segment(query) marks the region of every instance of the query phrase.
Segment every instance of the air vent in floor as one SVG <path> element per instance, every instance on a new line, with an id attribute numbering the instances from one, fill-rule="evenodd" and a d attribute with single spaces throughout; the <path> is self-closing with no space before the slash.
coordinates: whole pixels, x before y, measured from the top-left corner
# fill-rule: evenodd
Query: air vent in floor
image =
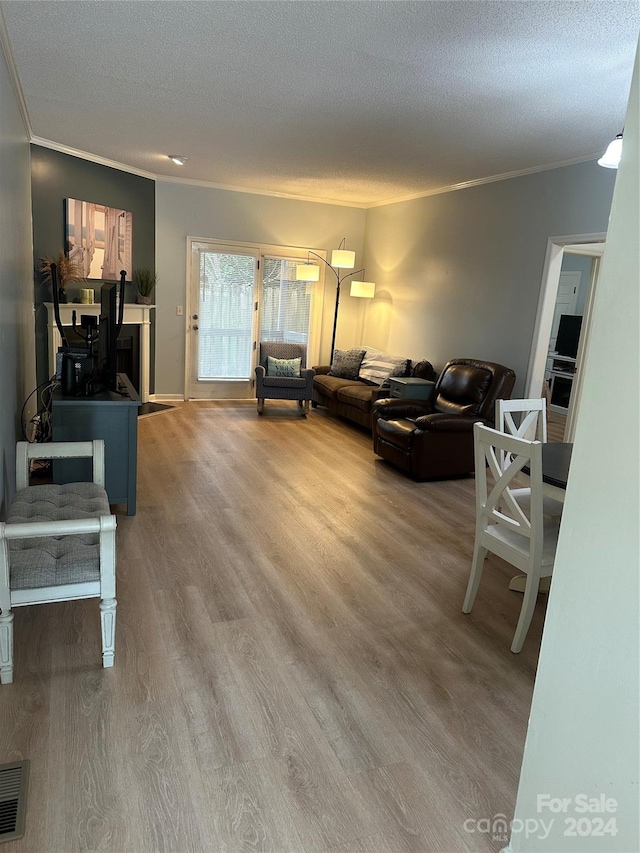
<path id="1" fill-rule="evenodd" d="M 26 805 L 29 770 L 29 761 L 23 761 L 0 765 L 0 842 L 20 839 L 24 834 Z"/>

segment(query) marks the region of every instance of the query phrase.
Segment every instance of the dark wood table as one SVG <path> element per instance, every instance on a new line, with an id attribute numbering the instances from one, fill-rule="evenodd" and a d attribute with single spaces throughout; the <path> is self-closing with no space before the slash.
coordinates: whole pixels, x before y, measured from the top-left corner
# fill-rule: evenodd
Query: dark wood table
<path id="1" fill-rule="evenodd" d="M 542 446 L 542 472 L 544 493 L 557 500 L 564 501 L 565 493 L 567 485 L 573 447 L 573 443 L 547 442 Z M 529 474 L 529 466 L 523 466 L 523 473 Z"/>

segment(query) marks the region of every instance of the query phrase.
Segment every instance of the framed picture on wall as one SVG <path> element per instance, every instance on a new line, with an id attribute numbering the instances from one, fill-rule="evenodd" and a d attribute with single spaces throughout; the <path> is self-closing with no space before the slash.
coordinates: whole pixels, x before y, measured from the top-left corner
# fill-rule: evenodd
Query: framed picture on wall
<path id="1" fill-rule="evenodd" d="M 82 263 L 85 279 L 118 280 L 122 269 L 126 270 L 126 279 L 130 282 L 132 275 L 132 213 L 100 204 L 68 198 L 66 202 L 66 217 L 65 250 L 69 259 Z"/>

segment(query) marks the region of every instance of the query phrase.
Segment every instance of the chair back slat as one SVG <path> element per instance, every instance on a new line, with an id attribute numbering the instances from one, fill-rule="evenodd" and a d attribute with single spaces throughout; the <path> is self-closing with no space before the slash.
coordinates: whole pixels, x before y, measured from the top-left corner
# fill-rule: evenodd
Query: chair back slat
<path id="1" fill-rule="evenodd" d="M 496 525 L 517 533 L 533 541 L 542 532 L 542 492 L 541 443 L 518 438 L 476 423 L 474 429 L 476 456 L 476 508 L 478 524 L 484 527 Z M 516 478 L 526 464 L 531 468 L 532 489 L 525 509 L 518 501 L 512 490 L 520 487 Z M 490 487 L 487 480 L 487 468 L 495 483 Z M 539 487 L 533 488 L 533 481 L 539 477 Z"/>
<path id="2" fill-rule="evenodd" d="M 537 439 L 546 444 L 547 438 L 546 399 L 542 398 L 496 400 L 496 406 L 495 421 L 496 429 L 518 437 L 527 439 L 532 441 Z M 514 418 L 514 414 L 523 415 L 519 422 Z"/>
<path id="3" fill-rule="evenodd" d="M 485 508 L 488 519 L 494 519 L 494 523 L 498 522 L 524 535 L 529 536 L 531 527 L 530 520 L 512 494 L 510 487 L 516 476 L 530 460 L 528 455 L 517 455 L 509 454 L 511 461 L 504 469 L 499 460 L 502 452 L 498 453 L 496 448 L 492 445 L 481 443 L 484 451 L 485 462 L 496 483 L 489 492 L 488 486 Z M 507 515 L 501 508 L 508 510 L 511 515 Z"/>

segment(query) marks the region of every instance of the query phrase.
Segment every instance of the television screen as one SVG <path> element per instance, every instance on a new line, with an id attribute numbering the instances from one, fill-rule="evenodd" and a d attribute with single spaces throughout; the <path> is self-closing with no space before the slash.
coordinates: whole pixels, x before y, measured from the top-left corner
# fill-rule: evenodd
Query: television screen
<path id="1" fill-rule="evenodd" d="M 577 353 L 582 321 L 582 315 L 561 315 L 559 323 L 556 344 L 556 352 L 560 355 L 576 358 Z"/>

